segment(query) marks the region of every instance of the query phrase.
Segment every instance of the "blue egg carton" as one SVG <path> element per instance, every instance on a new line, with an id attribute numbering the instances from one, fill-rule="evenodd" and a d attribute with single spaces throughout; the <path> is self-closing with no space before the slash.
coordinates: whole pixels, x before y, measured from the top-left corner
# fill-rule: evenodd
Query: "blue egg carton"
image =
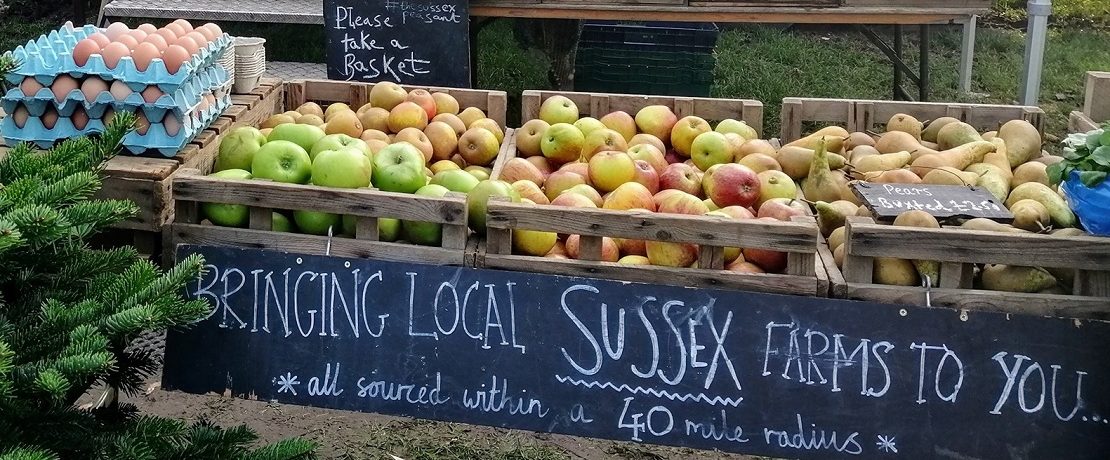
<path id="1" fill-rule="evenodd" d="M 51 107 L 61 116 L 68 117 L 79 107 L 83 107 L 91 118 L 100 118 L 109 107 L 117 111 L 135 112 L 141 110 L 150 120 L 160 120 L 171 112 L 182 118 L 195 106 L 206 92 L 215 92 L 217 97 L 221 97 L 230 78 L 225 69 L 217 65 L 212 65 L 200 71 L 184 85 L 174 92 L 164 94 L 153 102 L 146 102 L 140 91 L 134 91 L 122 100 L 118 100 L 108 91 L 102 92 L 91 101 L 86 100 L 84 93 L 78 88 L 73 90 L 60 102 L 56 100 L 50 88 L 45 87 L 32 95 L 25 95 L 19 87 L 12 87 L 0 100 L 0 105 L 7 113 L 13 113 L 18 105 L 23 104 L 31 116 L 40 117 Z"/>
<path id="2" fill-rule="evenodd" d="M 85 65 L 79 66 L 74 62 L 72 51 L 77 42 L 100 30 L 90 24 L 79 28 L 64 27 L 45 34 L 7 53 L 21 63 L 20 67 L 5 77 L 10 84 L 16 84 L 26 77 L 33 77 L 40 83 L 48 87 L 58 75 L 69 74 L 76 78 L 87 75 L 95 75 L 108 80 L 123 80 L 133 90 L 139 91 L 149 85 L 157 85 L 163 92 L 172 93 L 182 86 L 198 71 L 214 63 L 232 42 L 231 36 L 225 33 L 204 47 L 174 73 L 170 73 L 161 58 L 153 59 L 145 71 L 139 71 L 131 57 L 123 57 L 113 70 L 108 68 L 100 54 L 91 55 Z"/>
<path id="3" fill-rule="evenodd" d="M 172 136 L 167 133 L 163 122 L 151 123 L 146 133 L 131 132 L 123 139 L 123 146 L 127 152 L 138 155 L 151 151 L 156 151 L 167 158 L 175 155 L 187 144 L 221 115 L 231 104 L 231 96 L 230 91 L 224 91 L 222 97 L 216 98 L 216 103 L 203 110 L 198 108 L 189 114 L 183 121 L 182 126 L 177 135 Z"/>
<path id="4" fill-rule="evenodd" d="M 88 134 L 103 132 L 105 126 L 101 119 L 90 119 L 84 129 L 77 129 L 69 117 L 59 117 L 54 127 L 49 129 L 45 127 L 39 117 L 30 117 L 22 128 L 16 127 L 13 117 L 9 116 L 0 121 L 0 131 L 7 146 L 12 147 L 21 142 L 29 142 L 41 149 L 50 149 L 57 141 Z"/>
<path id="5" fill-rule="evenodd" d="M 123 142 L 126 153 L 141 154 L 150 151 L 156 151 L 163 156 L 172 157 L 201 131 L 206 128 L 231 105 L 231 97 L 230 88 L 232 83 L 230 78 L 220 86 L 215 87 L 207 93 L 211 93 L 216 103 L 202 109 L 199 101 L 179 118 L 181 127 L 176 135 L 169 135 L 162 121 L 151 122 L 145 135 L 133 132 L 126 135 Z M 90 120 L 84 129 L 77 130 L 68 116 L 60 116 L 54 127 L 49 129 L 44 126 L 39 116 L 30 116 L 22 128 L 16 126 L 13 117 L 9 116 L 0 121 L 0 133 L 8 146 L 13 146 L 20 142 L 31 142 L 40 148 L 47 149 L 62 139 L 104 131 L 104 123 L 99 117 L 95 118 L 90 115 Z M 152 118 L 148 116 L 148 120 L 164 120 L 164 116 L 160 118 Z"/>

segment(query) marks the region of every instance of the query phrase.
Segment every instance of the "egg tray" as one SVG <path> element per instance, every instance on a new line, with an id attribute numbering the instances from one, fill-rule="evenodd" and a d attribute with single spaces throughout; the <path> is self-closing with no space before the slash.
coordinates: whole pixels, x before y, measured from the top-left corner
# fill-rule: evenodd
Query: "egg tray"
<path id="1" fill-rule="evenodd" d="M 167 157 L 172 157 L 200 132 L 209 126 L 231 105 L 230 81 L 223 84 L 219 89 L 223 95 L 216 98 L 216 104 L 203 110 L 198 105 L 193 107 L 182 120 L 181 127 L 176 135 L 172 136 L 167 133 L 163 122 L 150 123 L 146 134 L 134 132 L 128 134 L 123 141 L 124 150 L 135 155 L 154 150 Z M 105 128 L 104 120 L 91 118 L 84 129 L 77 129 L 69 117 L 60 117 L 53 128 L 47 129 L 43 124 L 40 117 L 29 117 L 22 128 L 15 126 L 14 117 L 9 116 L 0 121 L 0 132 L 9 147 L 21 142 L 30 142 L 43 149 L 48 149 L 58 141 L 72 137 L 101 132 Z"/>
<path id="2" fill-rule="evenodd" d="M 74 62 L 72 51 L 77 42 L 100 30 L 90 24 L 79 28 L 65 27 L 52 31 L 7 52 L 23 64 L 5 77 L 10 84 L 18 84 L 24 77 L 32 77 L 45 86 L 49 86 L 58 75 L 69 74 L 76 78 L 86 75 L 96 75 L 107 80 L 123 80 L 132 90 L 140 91 L 147 86 L 156 84 L 163 92 L 172 93 L 185 84 L 197 71 L 213 64 L 232 42 L 231 36 L 225 33 L 201 49 L 181 66 L 176 73 L 170 73 L 161 58 L 153 59 L 145 71 L 139 71 L 131 57 L 123 57 L 113 69 L 108 68 L 100 54 L 91 55 L 85 65 L 79 66 Z"/>
<path id="3" fill-rule="evenodd" d="M 152 103 L 146 102 L 140 91 L 135 91 L 122 100 L 116 100 L 109 91 L 102 92 L 92 101 L 88 101 L 80 88 L 72 90 L 61 102 L 57 102 L 50 88 L 44 87 L 29 98 L 18 86 L 11 89 L 0 99 L 0 105 L 7 113 L 13 113 L 19 104 L 25 105 L 31 116 L 40 117 L 52 106 L 60 116 L 69 117 L 81 106 L 91 118 L 100 118 L 109 107 L 117 111 L 135 112 L 141 109 L 150 120 L 163 119 L 170 111 L 181 118 L 200 101 L 204 94 L 211 92 L 218 98 L 222 97 L 230 77 L 224 69 L 218 65 L 211 65 L 201 71 L 175 92 L 164 94 Z"/>

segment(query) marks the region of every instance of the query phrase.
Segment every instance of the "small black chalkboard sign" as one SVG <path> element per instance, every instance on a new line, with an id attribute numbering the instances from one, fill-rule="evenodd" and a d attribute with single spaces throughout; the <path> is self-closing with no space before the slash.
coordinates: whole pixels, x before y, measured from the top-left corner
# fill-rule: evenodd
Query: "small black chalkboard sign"
<path id="1" fill-rule="evenodd" d="M 177 255 L 202 254 L 207 268 L 202 276 L 187 287 L 189 297 L 209 301 L 215 310 L 191 328 L 167 334 L 163 388 L 201 394 L 232 394 L 267 401 L 768 456 L 807 459 L 958 459 L 1021 458 L 1106 459 L 1110 448 L 1110 323 L 984 312 L 962 315 L 952 310 L 819 298 L 628 283 L 608 280 L 215 247 L 179 246 Z"/>
<path id="2" fill-rule="evenodd" d="M 879 221 L 890 221 L 905 212 L 913 210 L 925 211 L 939 219 L 958 217 L 975 218 L 985 218 L 1004 223 L 1012 222 L 1014 217 L 1008 209 L 984 188 L 958 185 L 904 184 L 893 184 L 862 182 L 852 182 L 851 186 L 854 192 Z"/>
<path id="3" fill-rule="evenodd" d="M 460 87 L 470 87 L 470 59 L 468 2 L 463 0 L 324 0 L 327 74 L 329 79 L 349 81 L 390 81 L 407 84 Z"/>

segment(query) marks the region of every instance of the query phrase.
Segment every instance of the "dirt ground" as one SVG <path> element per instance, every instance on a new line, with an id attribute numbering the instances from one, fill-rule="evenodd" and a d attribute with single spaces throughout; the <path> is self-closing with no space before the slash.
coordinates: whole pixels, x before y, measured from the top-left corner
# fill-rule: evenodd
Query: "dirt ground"
<path id="1" fill-rule="evenodd" d="M 390 460 L 473 459 L 536 460 L 559 459 L 647 459 L 651 460 L 678 459 L 714 459 L 749 460 L 760 458 L 718 452 L 648 445 L 435 421 L 271 403 L 214 395 L 198 395 L 162 390 L 157 381 L 151 381 L 145 394 L 125 397 L 123 401 L 137 405 L 143 413 L 192 420 L 203 417 L 224 426 L 245 424 L 256 431 L 264 442 L 291 437 L 301 437 L 318 443 L 322 459 L 385 459 Z"/>

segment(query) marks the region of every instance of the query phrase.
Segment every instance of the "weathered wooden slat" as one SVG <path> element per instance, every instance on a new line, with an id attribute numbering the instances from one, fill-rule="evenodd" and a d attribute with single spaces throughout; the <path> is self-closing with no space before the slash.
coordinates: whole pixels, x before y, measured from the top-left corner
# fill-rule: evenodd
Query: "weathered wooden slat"
<path id="1" fill-rule="evenodd" d="M 333 237 L 286 233 L 205 225 L 173 223 L 169 227 L 173 244 L 190 244 L 263 249 L 312 254 L 328 254 L 330 241 L 330 254 L 342 257 L 372 258 L 383 260 L 445 265 L 465 265 L 464 250 L 450 250 L 437 247 L 421 246 L 402 243 L 394 243 L 339 237 Z"/>
<path id="2" fill-rule="evenodd" d="M 339 189 L 309 185 L 291 184 L 263 181 L 218 179 L 196 175 L 176 177 L 173 184 L 173 195 L 175 200 L 260 206 L 278 209 L 302 210 L 375 217 L 386 217 L 427 222 L 466 225 L 466 203 L 464 199 L 452 197 L 429 197 L 364 189 Z"/>
<path id="3" fill-rule="evenodd" d="M 932 306 L 959 309 L 1071 318 L 1110 320 L 1110 302 L 1105 298 L 1060 295 L 1015 293 L 967 289 L 932 288 L 929 292 Z M 848 284 L 846 298 L 904 305 L 925 305 L 925 288 L 890 286 L 872 284 L 856 285 Z"/>
<path id="4" fill-rule="evenodd" d="M 506 255 L 492 255 L 487 251 L 482 267 L 488 268 L 534 272 L 570 276 L 576 276 L 691 287 L 746 290 L 774 293 L 812 296 L 825 295 L 818 292 L 817 278 L 788 275 L 743 273 L 695 268 L 675 268 L 645 265 L 631 266 L 613 263 L 567 259 L 556 259 Z"/>
<path id="5" fill-rule="evenodd" d="M 721 217 L 650 213 L 541 205 L 533 206 L 510 203 L 490 202 L 487 211 L 487 226 L 493 228 L 537 230 L 561 233 L 697 244 L 706 244 L 718 246 L 772 249 L 785 252 L 812 253 L 816 250 L 817 230 L 815 223 L 773 222 L 754 220 L 738 220 Z"/>
<path id="6" fill-rule="evenodd" d="M 878 257 L 893 257 L 967 263 L 989 263 L 1087 269 L 1094 270 L 1110 270 L 1110 239 L 1097 237 L 1074 237 L 1062 238 L 1058 236 L 1030 234 L 1015 234 L 957 229 L 931 229 L 868 224 L 849 224 L 852 244 L 848 249 L 850 255 Z"/>

